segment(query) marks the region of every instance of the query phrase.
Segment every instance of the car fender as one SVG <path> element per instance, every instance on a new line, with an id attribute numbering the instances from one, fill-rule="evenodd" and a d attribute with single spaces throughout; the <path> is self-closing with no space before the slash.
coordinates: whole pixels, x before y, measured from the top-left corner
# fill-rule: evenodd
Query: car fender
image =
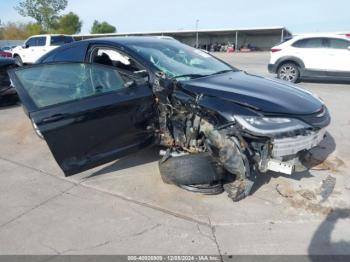
<path id="1" fill-rule="evenodd" d="M 218 98 L 204 95 L 198 100 L 198 104 L 202 112 L 208 117 L 206 117 L 209 121 L 209 118 L 215 119 L 216 124 L 221 125 L 225 124 L 229 122 L 234 122 L 235 120 L 234 115 L 258 115 L 256 111 L 247 105 L 241 105 L 237 103 L 223 99 Z"/>
<path id="2" fill-rule="evenodd" d="M 294 56 L 286 56 L 279 58 L 276 62 L 277 68 L 276 66 L 277 70 L 278 70 L 278 69 L 283 63 L 288 62 L 292 62 L 297 64 L 301 69 L 305 69 L 305 65 L 303 61 L 299 58 Z"/>

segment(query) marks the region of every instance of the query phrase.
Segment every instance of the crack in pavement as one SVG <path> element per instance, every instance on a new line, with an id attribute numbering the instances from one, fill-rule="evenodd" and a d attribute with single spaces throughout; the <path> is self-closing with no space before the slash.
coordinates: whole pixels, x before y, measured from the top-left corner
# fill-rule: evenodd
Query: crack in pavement
<path id="1" fill-rule="evenodd" d="M 225 261 L 223 259 L 223 257 L 222 252 L 219 244 L 216 237 L 216 229 L 214 225 L 213 225 L 209 216 L 208 215 L 208 219 L 209 223 L 213 238 L 215 244 L 217 248 L 217 250 L 219 254 L 221 262 Z"/>
<path id="2" fill-rule="evenodd" d="M 85 180 L 81 180 L 80 182 L 73 181 L 44 171 L 15 161 L 4 158 L 0 156 L 0 160 L 6 161 L 11 163 L 15 165 L 18 165 L 22 167 L 36 171 L 43 175 L 47 175 L 51 177 L 69 182 L 75 185 L 76 186 L 81 186 L 102 193 L 110 195 L 122 200 L 133 203 L 137 205 L 145 207 L 174 217 L 188 221 L 195 224 L 200 224 L 209 227 L 211 226 L 208 223 L 195 219 L 191 217 L 174 212 L 167 209 L 143 202 L 133 199 L 105 190 L 100 189 L 93 186 L 84 184 Z"/>
<path id="3" fill-rule="evenodd" d="M 79 183 L 74 181 L 72 181 L 66 178 L 61 177 L 57 175 L 52 174 L 37 168 L 33 167 L 30 166 L 16 161 L 5 158 L 1 156 L 0 155 L 0 160 L 2 160 L 13 164 L 21 167 L 29 169 L 33 171 L 35 171 L 42 175 L 47 175 L 54 178 L 59 180 L 63 180 L 70 183 L 77 185 L 81 183 Z"/>
<path id="4" fill-rule="evenodd" d="M 28 210 L 22 213 L 4 224 L 0 225 L 0 231 L 6 226 L 34 210 L 63 195 L 69 193 L 70 190 L 78 186 L 81 186 L 88 189 L 93 190 L 100 193 L 106 194 L 131 203 L 160 212 L 167 215 L 195 224 L 199 230 L 199 233 L 203 236 L 213 241 L 216 246 L 222 262 L 223 260 L 220 248 L 216 238 L 215 232 L 214 228 L 209 218 L 209 223 L 198 220 L 188 216 L 171 211 L 157 206 L 132 199 L 126 197 L 118 194 L 83 184 L 86 181 L 82 180 L 78 182 L 69 180 L 66 178 L 61 177 L 27 165 L 11 160 L 4 158 L 0 156 L 0 160 L 6 161 L 11 163 L 15 165 L 35 171 L 42 175 L 49 176 L 59 180 L 63 180 L 74 185 L 56 195 L 53 196 Z M 50 249 L 58 255 L 62 255 L 68 252 L 81 251 L 93 249 L 110 244 L 118 239 L 109 240 L 99 244 L 81 249 L 69 249 L 61 252 L 53 247 L 45 246 Z M 128 237 L 134 237 L 142 235 L 159 227 L 163 225 L 157 224 L 149 228 L 148 228 L 138 233 L 136 233 Z M 205 234 L 203 234 L 199 228 L 199 224 L 209 228 L 212 232 L 213 238 Z"/>
<path id="5" fill-rule="evenodd" d="M 209 239 L 210 240 L 215 242 L 216 241 L 212 238 L 213 237 L 202 232 L 202 230 L 200 228 L 199 224 L 195 225 L 197 226 L 197 230 L 199 233 L 201 235 Z"/>
<path id="6" fill-rule="evenodd" d="M 137 233 L 135 233 L 129 236 L 131 237 L 140 236 L 154 230 L 159 227 L 163 225 L 158 223 L 157 224 L 149 228 L 147 228 Z"/>
<path id="7" fill-rule="evenodd" d="M 61 196 L 72 189 L 78 185 L 73 185 L 67 189 L 43 201 L 29 209 L 21 213 L 15 217 L 4 223 L 0 225 L 0 231 L 6 226 L 34 210 L 44 205 L 60 196 Z"/>
<path id="8" fill-rule="evenodd" d="M 140 236 L 154 230 L 163 225 L 158 223 L 139 232 L 129 235 L 122 237 L 124 236 L 119 236 L 116 238 L 108 240 L 98 243 L 94 245 L 90 245 L 85 247 L 73 249 L 73 248 L 66 249 L 62 251 L 60 251 L 53 247 L 46 244 L 41 243 L 41 245 L 53 251 L 54 251 L 55 255 L 52 256 L 54 257 L 57 255 L 64 255 L 68 253 L 69 252 L 79 252 L 88 250 L 92 250 L 97 248 L 105 246 L 114 242 L 120 242 L 126 239 L 132 238 L 138 236 Z"/>
<path id="9" fill-rule="evenodd" d="M 84 248 L 78 249 L 68 249 L 61 252 L 60 255 L 63 255 L 67 253 L 68 252 L 76 252 L 88 250 L 92 250 L 97 248 L 105 246 L 113 242 L 115 240 L 108 240 L 106 241 L 105 241 L 101 243 L 95 244 L 97 245 L 89 246 Z"/>

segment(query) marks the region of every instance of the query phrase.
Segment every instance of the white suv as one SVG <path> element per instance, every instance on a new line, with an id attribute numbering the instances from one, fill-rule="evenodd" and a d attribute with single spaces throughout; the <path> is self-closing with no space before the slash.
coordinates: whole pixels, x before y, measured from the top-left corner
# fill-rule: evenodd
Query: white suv
<path id="1" fill-rule="evenodd" d="M 296 82 L 301 79 L 312 78 L 318 78 L 350 81 L 350 39 L 343 35 L 329 35 L 322 34 L 324 35 L 302 35 L 294 37 L 276 46 L 271 49 L 271 59 L 268 68 L 270 73 L 277 74 L 280 79 L 292 82 Z"/>
<path id="2" fill-rule="evenodd" d="M 19 46 L 13 49 L 12 52 L 13 56 L 17 61 L 19 65 L 28 64 L 32 64 L 42 56 L 47 53 L 56 48 L 64 44 L 73 42 L 74 40 L 72 36 L 64 35 L 37 35 L 31 37 L 26 40 L 23 46 Z"/>

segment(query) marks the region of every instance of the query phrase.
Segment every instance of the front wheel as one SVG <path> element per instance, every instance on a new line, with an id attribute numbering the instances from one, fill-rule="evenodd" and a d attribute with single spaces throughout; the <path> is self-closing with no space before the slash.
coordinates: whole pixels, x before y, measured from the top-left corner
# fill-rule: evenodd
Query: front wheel
<path id="1" fill-rule="evenodd" d="M 296 64 L 292 63 L 285 63 L 280 66 L 278 70 L 278 77 L 279 79 L 294 83 L 296 83 L 299 79 L 300 75 L 300 71 L 298 66 Z"/>
<path id="2" fill-rule="evenodd" d="M 20 56 L 17 55 L 14 57 L 16 61 L 18 66 L 23 66 L 23 61 Z"/>

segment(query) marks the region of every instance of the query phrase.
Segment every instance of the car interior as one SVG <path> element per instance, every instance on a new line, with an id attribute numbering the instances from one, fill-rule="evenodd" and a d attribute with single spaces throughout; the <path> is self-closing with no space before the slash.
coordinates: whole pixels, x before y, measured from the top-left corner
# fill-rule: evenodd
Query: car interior
<path id="1" fill-rule="evenodd" d="M 134 80 L 134 81 L 142 79 L 147 73 L 144 67 L 143 67 L 133 59 L 124 54 L 121 53 L 116 50 L 112 49 L 104 48 L 95 48 L 91 56 L 90 61 L 93 63 L 101 64 L 106 66 L 110 66 L 116 69 L 117 72 L 127 81 Z"/>

